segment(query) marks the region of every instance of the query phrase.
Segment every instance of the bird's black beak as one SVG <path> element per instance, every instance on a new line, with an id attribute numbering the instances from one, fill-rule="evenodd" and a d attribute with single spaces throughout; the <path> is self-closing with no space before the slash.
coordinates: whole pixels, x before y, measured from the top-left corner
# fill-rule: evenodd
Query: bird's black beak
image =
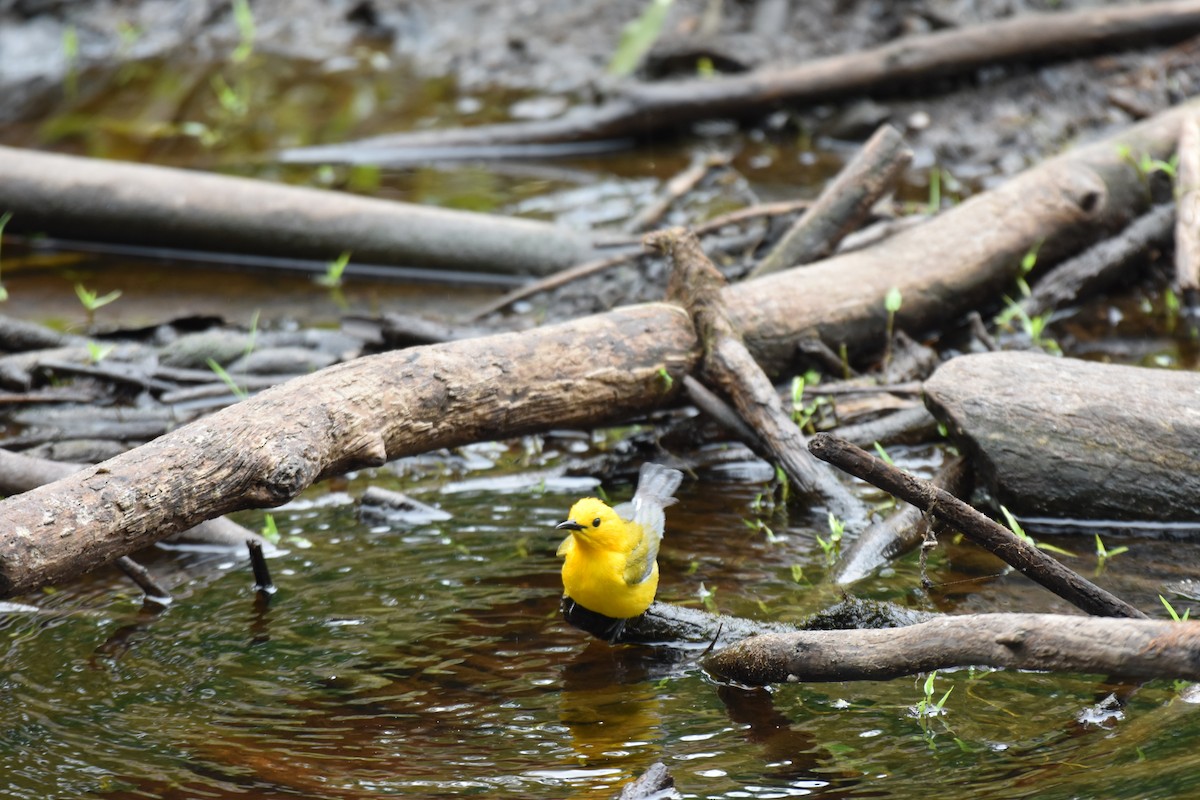
<path id="1" fill-rule="evenodd" d="M 584 529 L 584 526 L 571 519 L 569 519 L 556 525 L 556 529 L 561 530 L 579 531 Z"/>

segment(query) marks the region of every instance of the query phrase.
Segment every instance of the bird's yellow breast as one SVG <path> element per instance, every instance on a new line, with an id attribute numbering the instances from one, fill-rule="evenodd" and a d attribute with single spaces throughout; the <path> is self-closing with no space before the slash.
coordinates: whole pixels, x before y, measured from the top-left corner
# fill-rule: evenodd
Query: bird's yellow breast
<path id="1" fill-rule="evenodd" d="M 562 576 L 565 594 L 583 607 L 600 614 L 617 619 L 626 619 L 638 616 L 647 610 L 655 597 L 659 576 L 657 564 L 652 566 L 649 576 L 635 584 L 626 583 L 625 575 L 629 553 L 625 551 L 607 550 L 593 545 L 577 534 L 573 534 L 570 541 L 564 543 L 565 559 L 562 570 Z"/>

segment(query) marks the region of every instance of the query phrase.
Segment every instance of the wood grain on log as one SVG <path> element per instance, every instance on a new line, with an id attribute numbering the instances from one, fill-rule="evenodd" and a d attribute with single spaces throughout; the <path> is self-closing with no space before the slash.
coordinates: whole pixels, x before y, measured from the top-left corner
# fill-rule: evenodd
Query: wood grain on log
<path id="1" fill-rule="evenodd" d="M 1197 412 L 1200 374 L 1105 364 L 1028 353 L 1000 352 L 957 357 L 943 365 L 925 384 L 927 405 L 970 456 L 981 484 L 1015 514 L 1101 520 L 1148 520 L 1193 521 L 1200 519 L 1200 416 Z"/>
<path id="2" fill-rule="evenodd" d="M 751 686 L 775 683 L 856 680 L 885 680 L 909 674 L 957 666 L 982 666 L 1063 672 L 1095 673 L 1128 678 L 1200 679 L 1200 622 L 1177 622 L 1036 614 L 985 614 L 944 617 L 906 627 L 882 630 L 810 631 L 756 636 L 727 647 L 705 659 L 705 667 L 719 677 Z"/>

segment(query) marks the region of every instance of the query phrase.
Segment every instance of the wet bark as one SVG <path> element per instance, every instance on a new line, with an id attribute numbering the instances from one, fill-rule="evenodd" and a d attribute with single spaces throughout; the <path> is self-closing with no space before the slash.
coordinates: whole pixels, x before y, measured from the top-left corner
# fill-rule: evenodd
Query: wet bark
<path id="1" fill-rule="evenodd" d="M 1177 622 L 1034 614 L 984 614 L 943 617 L 906 627 L 883 630 L 810 631 L 752 637 L 712 654 L 703 662 L 707 670 L 724 679 L 752 686 L 776 683 L 857 680 L 882 680 L 949 667 L 982 666 L 1015 669 L 1104 674 L 1124 678 L 1200 679 L 1200 622 Z"/>
<path id="2" fill-rule="evenodd" d="M 682 375 L 695 369 L 701 352 L 689 319 L 680 309 L 648 304 L 518 334 L 506 334 L 361 358 L 296 379 L 164 435 L 145 446 L 0 504 L 0 596 L 11 596 L 76 575 L 196 523 L 238 509 L 279 505 L 322 477 L 435 448 L 519 435 L 566 425 L 597 426 L 678 401 Z M 882 347 L 886 326 L 885 295 L 893 286 L 906 298 L 896 324 L 914 332 L 934 327 L 996 296 L 1019 273 L 1021 256 L 1039 240 L 1044 254 L 1067 251 L 1118 226 L 1147 200 L 1137 171 L 1119 155 L 1116 142 L 1161 159 L 1173 148 L 1184 106 L 1101 142 L 1047 162 L 993 191 L 973 198 L 919 228 L 893 237 L 884 245 L 724 289 L 731 318 L 758 363 L 771 375 L 793 362 L 797 340 L 808 334 L 861 353 Z"/>
<path id="3" fill-rule="evenodd" d="M 75 239 L 332 260 L 348 250 L 355 262 L 474 271 L 545 274 L 588 259 L 595 252 L 587 236 L 547 223 L 419 206 L 334 192 L 156 166 L 107 161 L 0 147 L 0 207 L 13 212 L 7 233 L 30 232 Z"/>
<path id="4" fill-rule="evenodd" d="M 979 482 L 1015 514 L 1105 520 L 1196 521 L 1196 499 L 1200 494 L 1200 421 L 1195 412 L 1200 385 L 1197 373 L 1104 364 L 1034 354 L 1009 352 L 963 356 L 945 363 L 925 384 L 927 404 L 975 464 Z"/>

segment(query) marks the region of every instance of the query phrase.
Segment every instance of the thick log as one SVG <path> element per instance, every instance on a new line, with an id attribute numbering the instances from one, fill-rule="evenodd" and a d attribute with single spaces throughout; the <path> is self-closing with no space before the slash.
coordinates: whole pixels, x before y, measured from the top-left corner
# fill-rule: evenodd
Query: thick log
<path id="1" fill-rule="evenodd" d="M 740 75 L 625 85 L 606 104 L 578 108 L 556 119 L 387 135 L 349 143 L 285 150 L 283 160 L 293 162 L 402 163 L 436 158 L 507 157 L 562 154 L 619 145 L 641 136 L 661 136 L 665 130 L 705 119 L 764 115 L 780 105 L 806 103 L 912 85 L 934 77 L 965 73 L 987 65 L 1044 59 L 1152 42 L 1176 41 L 1200 31 L 1200 2 L 1194 0 L 1043 14 L 1030 13 L 968 27 L 903 38 L 865 51 L 815 59 L 796 66 L 764 68 Z"/>
<path id="2" fill-rule="evenodd" d="M 944 617 L 906 627 L 883 630 L 811 631 L 755 636 L 706 657 L 704 667 L 719 677 L 750 686 L 775 683 L 856 680 L 884 680 L 910 674 L 958 666 L 984 666 L 1015 669 L 1102 674 L 1137 679 L 1200 679 L 1200 622 L 1177 622 L 1036 614 L 985 614 Z"/>
<path id="3" fill-rule="evenodd" d="M 672 306 L 654 305 L 623 309 L 544 329 L 424 347 L 359 359 L 290 381 L 74 476 L 0 503 L 0 596 L 10 596 L 73 576 L 203 520 L 235 510 L 283 503 L 320 477 L 429 449 L 524 434 L 562 425 L 598 425 L 675 402 L 682 376 L 695 368 L 701 352 L 687 315 Z M 858 352 L 882 346 L 886 322 L 884 297 L 896 285 L 906 298 L 897 323 L 911 331 L 926 330 L 993 297 L 1019 274 L 1021 254 L 1043 240 L 1042 254 L 1072 249 L 1118 225 L 1146 200 L 1137 171 L 1119 156 L 1116 141 L 1160 159 L 1173 149 L 1184 106 L 1096 144 L 1053 159 L 997 189 L 956 206 L 924 226 L 888 240 L 887 244 L 724 289 L 731 317 L 763 370 L 775 374 L 791 362 L 799 336 L 810 333 Z M 676 379 L 668 386 L 659 370 Z"/>
<path id="4" fill-rule="evenodd" d="M 1200 417 L 1196 413 L 1200 374 L 1105 364 L 1026 353 L 1000 352 L 957 357 L 943 365 L 925 384 L 926 403 L 973 462 L 980 484 L 1015 514 L 1105 520 L 1196 521 L 1200 516 L 1195 503 L 1200 494 Z"/>
<path id="5" fill-rule="evenodd" d="M 171 168 L 93 159 L 0 147 L 0 207 L 13 212 L 6 232 L 41 233 L 66 238 L 332 260 L 348 250 L 355 261 L 376 264 L 543 275 L 588 259 L 595 253 L 587 236 L 547 223 L 393 202 L 335 192 Z"/>

